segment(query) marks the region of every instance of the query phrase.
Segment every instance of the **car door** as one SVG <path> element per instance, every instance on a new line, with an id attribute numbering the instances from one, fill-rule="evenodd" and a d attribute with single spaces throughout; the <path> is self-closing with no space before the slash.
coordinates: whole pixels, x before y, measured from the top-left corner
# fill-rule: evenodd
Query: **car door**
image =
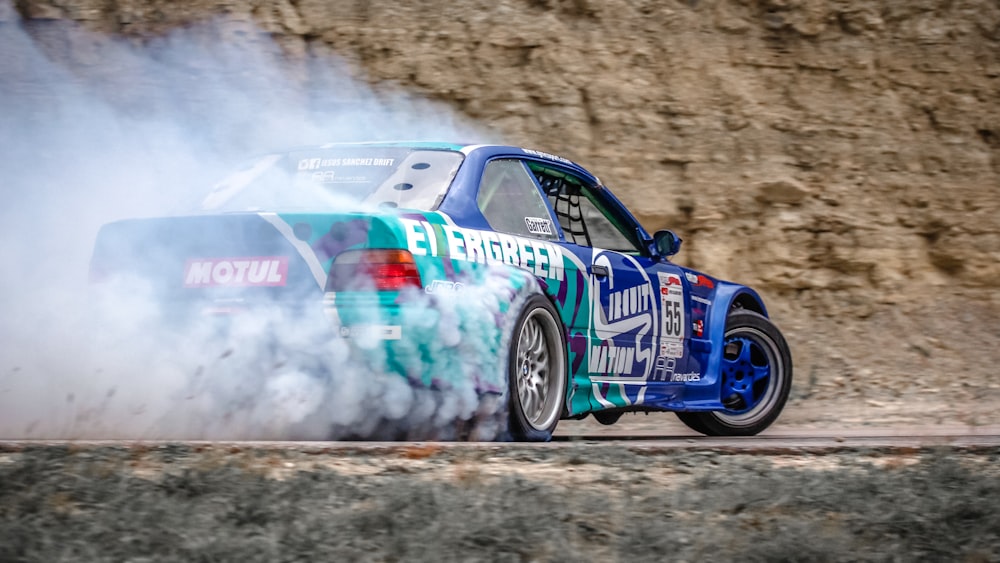
<path id="1" fill-rule="evenodd" d="M 690 299 L 686 280 L 680 268 L 650 255 L 638 224 L 606 189 L 553 165 L 533 164 L 532 168 L 554 211 L 566 240 L 566 247 L 584 262 L 582 269 L 587 273 L 587 313 L 571 329 L 586 334 L 585 361 L 576 374 L 585 376 L 590 386 L 595 408 L 623 407 L 653 401 L 670 400 L 678 396 L 677 385 L 686 368 L 689 333 L 687 322 Z"/>

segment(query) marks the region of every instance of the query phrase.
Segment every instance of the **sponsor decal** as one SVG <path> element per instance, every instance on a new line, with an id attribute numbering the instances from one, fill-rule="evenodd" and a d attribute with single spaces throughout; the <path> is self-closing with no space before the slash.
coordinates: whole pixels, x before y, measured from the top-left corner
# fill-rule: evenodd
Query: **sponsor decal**
<path id="1" fill-rule="evenodd" d="M 372 339 L 379 340 L 401 340 L 401 326 L 397 325 L 385 325 L 363 324 L 365 325 L 341 326 L 338 334 L 343 338 L 370 340 Z"/>
<path id="2" fill-rule="evenodd" d="M 336 175 L 336 171 L 332 170 L 325 170 L 323 171 L 317 171 L 313 172 L 311 176 L 312 180 L 316 183 L 326 184 L 331 183 L 335 183 L 339 180 Z"/>
<path id="3" fill-rule="evenodd" d="M 551 160 L 567 164 L 573 164 L 570 160 L 559 156 L 544 152 L 535 150 L 526 149 L 522 149 L 526 154 Z"/>
<path id="4" fill-rule="evenodd" d="M 687 383 L 700 381 L 700 374 L 696 372 L 680 373 L 673 373 L 676 366 L 676 358 L 662 357 L 657 358 L 653 372 L 651 377 L 651 381 L 671 382 L 678 382 Z"/>
<path id="5" fill-rule="evenodd" d="M 704 329 L 704 325 L 703 320 L 700 319 L 693 322 L 693 331 L 695 336 L 699 338 L 703 336 Z"/>
<path id="6" fill-rule="evenodd" d="M 465 286 L 460 282 L 456 282 L 444 280 L 434 280 L 424 288 L 426 293 L 430 294 L 439 293 L 456 293 L 461 291 Z"/>
<path id="7" fill-rule="evenodd" d="M 685 312 L 683 283 L 678 275 L 668 273 L 658 272 L 661 324 L 660 353 L 651 376 L 654 381 L 670 381 L 676 364 L 676 359 L 683 357 L 684 320 Z"/>
<path id="8" fill-rule="evenodd" d="M 321 168 L 345 166 L 381 166 L 379 167 L 393 166 L 395 159 L 391 158 L 307 158 L 305 159 L 300 159 L 297 165 L 298 171 L 316 170 Z"/>
<path id="9" fill-rule="evenodd" d="M 711 306 L 712 302 L 711 300 L 700 297 L 695 295 L 691 295 L 691 300 L 703 304 L 707 306 Z"/>
<path id="10" fill-rule="evenodd" d="M 449 225 L 439 225 L 444 237 L 443 245 L 439 246 L 435 230 L 427 221 L 400 218 L 406 235 L 408 250 L 416 256 L 438 256 L 482 264 L 506 264 L 528 270 L 537 276 L 562 281 L 566 275 L 562 249 L 555 244 L 489 231 L 462 228 Z"/>
<path id="11" fill-rule="evenodd" d="M 616 347 L 612 341 L 605 341 L 600 344 L 592 346 L 590 355 L 588 368 L 591 373 L 598 373 L 607 374 L 611 373 L 622 374 L 630 374 L 633 370 L 636 349 L 632 348 Z"/>
<path id="12" fill-rule="evenodd" d="M 634 317 L 638 315 L 649 315 L 651 288 L 647 283 L 618 291 L 609 292 L 609 303 L 607 311 L 607 321 L 613 322 Z"/>
<path id="13" fill-rule="evenodd" d="M 656 360 L 654 368 L 650 378 L 653 381 L 671 381 L 671 377 L 676 366 L 676 358 L 660 356 Z"/>
<path id="14" fill-rule="evenodd" d="M 695 286 L 710 288 L 714 288 L 714 284 L 711 279 L 703 275 L 697 274 L 690 272 L 685 272 L 685 277 L 689 283 Z"/>
<path id="15" fill-rule="evenodd" d="M 683 355 L 683 345 L 681 341 L 669 339 L 662 339 L 660 346 L 660 356 L 670 358 L 681 358 Z"/>
<path id="16" fill-rule="evenodd" d="M 524 219 L 528 232 L 533 234 L 549 236 L 553 236 L 552 224 L 550 220 L 542 218 L 526 217 Z"/>
<path id="17" fill-rule="evenodd" d="M 697 382 L 701 380 L 700 375 L 696 372 L 690 372 L 688 373 L 676 373 L 671 376 L 671 381 L 676 382 Z"/>
<path id="18" fill-rule="evenodd" d="M 679 276 L 673 274 L 658 272 L 660 288 L 661 312 L 661 337 L 680 340 L 684 338 L 685 315 L 683 286 Z"/>
<path id="19" fill-rule="evenodd" d="M 244 309 L 239 307 L 205 307 L 201 309 L 201 314 L 205 316 L 223 316 L 240 314 L 244 312 Z"/>
<path id="20" fill-rule="evenodd" d="M 183 287 L 188 288 L 213 287 L 242 287 L 261 286 L 266 287 L 285 286 L 287 282 L 288 257 L 282 256 L 266 257 L 207 258 L 186 260 Z"/>
<path id="21" fill-rule="evenodd" d="M 590 373 L 644 378 L 648 376 L 655 356 L 656 326 L 654 315 L 655 309 L 655 295 L 652 285 L 639 264 L 630 256 L 608 251 L 595 250 L 592 265 L 605 267 L 609 274 L 605 281 L 598 282 L 592 277 L 590 281 L 593 332 L 602 342 L 591 347 L 588 366 Z M 642 277 L 615 275 L 615 265 L 619 259 L 631 265 Z"/>

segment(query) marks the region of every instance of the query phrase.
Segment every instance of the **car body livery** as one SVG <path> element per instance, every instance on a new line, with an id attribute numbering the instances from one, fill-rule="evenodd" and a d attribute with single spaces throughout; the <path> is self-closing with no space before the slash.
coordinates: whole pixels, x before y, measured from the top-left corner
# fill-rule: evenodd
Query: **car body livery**
<path id="1" fill-rule="evenodd" d="M 176 315 L 237 310 L 250 313 L 261 303 L 322 317 L 331 339 L 347 341 L 377 369 L 406 379 L 416 388 L 447 389 L 456 377 L 473 378 L 476 392 L 501 398 L 510 437 L 521 440 L 548 440 L 560 419 L 593 416 L 608 425 L 628 411 L 673 411 L 690 427 L 707 435 L 750 435 L 762 431 L 777 418 L 789 394 L 793 368 L 786 341 L 768 319 L 762 299 L 754 290 L 671 263 L 681 241 L 671 230 L 649 234 L 607 187 L 581 166 L 555 155 L 510 146 L 403 142 L 334 144 L 295 149 L 258 158 L 215 187 L 205 200 L 204 212 L 188 216 L 125 220 L 106 225 L 98 237 L 91 267 L 94 280 L 122 273 L 153 279 L 158 299 L 175 304 Z M 487 357 L 475 370 L 449 369 L 472 353 Z"/>

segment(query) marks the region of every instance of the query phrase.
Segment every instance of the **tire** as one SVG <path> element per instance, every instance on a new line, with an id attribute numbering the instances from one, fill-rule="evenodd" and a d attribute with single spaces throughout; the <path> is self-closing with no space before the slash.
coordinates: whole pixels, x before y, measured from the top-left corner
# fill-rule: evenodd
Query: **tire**
<path id="1" fill-rule="evenodd" d="M 725 410 L 709 412 L 677 412 L 681 421 L 695 431 L 711 436 L 747 436 L 756 435 L 770 426 L 780 414 L 789 396 L 792 380 L 792 361 L 788 345 L 781 333 L 768 319 L 757 313 L 737 308 L 729 314 L 725 333 L 720 378 L 721 399 L 726 406 Z"/>
<path id="2" fill-rule="evenodd" d="M 564 410 L 567 381 L 565 333 L 557 311 L 547 298 L 540 294 L 534 294 L 526 299 L 514 324 L 508 342 L 508 403 L 509 429 L 511 438 L 517 441 L 549 441 Z"/>
<path id="3" fill-rule="evenodd" d="M 602 412 L 593 412 L 593 416 L 597 422 L 603 425 L 608 426 L 614 425 L 619 420 L 622 415 L 622 412 Z"/>

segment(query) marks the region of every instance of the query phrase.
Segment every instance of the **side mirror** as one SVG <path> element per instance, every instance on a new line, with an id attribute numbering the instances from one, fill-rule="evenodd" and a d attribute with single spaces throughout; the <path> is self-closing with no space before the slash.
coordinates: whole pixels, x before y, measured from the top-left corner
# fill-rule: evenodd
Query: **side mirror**
<path id="1" fill-rule="evenodd" d="M 672 231 L 668 230 L 661 230 L 654 233 L 654 242 L 655 248 L 659 255 L 665 257 L 673 256 L 679 252 L 683 240 Z"/>

